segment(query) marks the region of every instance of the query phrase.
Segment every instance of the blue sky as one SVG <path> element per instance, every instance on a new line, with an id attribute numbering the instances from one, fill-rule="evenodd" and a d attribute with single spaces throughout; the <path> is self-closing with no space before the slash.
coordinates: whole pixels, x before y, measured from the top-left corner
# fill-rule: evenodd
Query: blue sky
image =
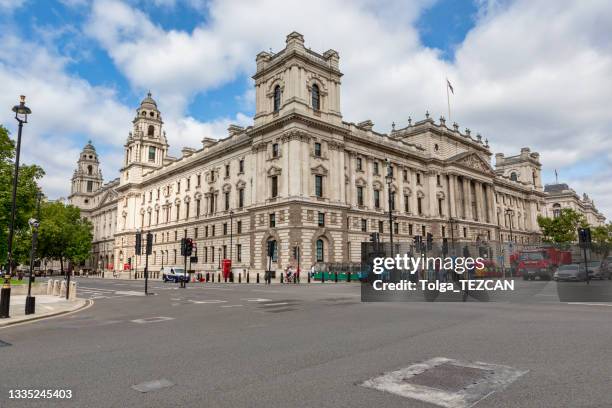
<path id="1" fill-rule="evenodd" d="M 490 139 L 493 150 L 515 155 L 525 145 L 542 153 L 544 181 L 554 182 L 554 168 L 559 169 L 561 181 L 569 182 L 580 193 L 587 190 L 607 212 L 612 206 L 609 132 L 612 121 L 608 110 L 611 81 L 612 53 L 606 39 L 610 33 L 609 3 L 581 4 L 545 1 L 355 0 L 311 1 L 306 9 L 300 1 L 140 0 L 0 0 L 0 77 L 7 91 L 0 99 L 9 107 L 20 93 L 27 93 L 35 110 L 29 132 L 38 149 L 25 145 L 24 158 L 44 165 L 48 175 L 43 183 L 51 196 L 67 195 L 74 157 L 89 138 L 93 140 L 100 153 L 106 180 L 118 175 L 123 145 L 135 107 L 150 89 L 161 107 L 173 152 L 177 153 L 184 143 L 196 147 L 203 136 L 222 137 L 229 123 L 249 124 L 253 113 L 252 76 L 256 52 L 284 47 L 284 36 L 295 29 L 305 35 L 307 46 L 322 52 L 332 47 L 340 53 L 343 73 L 342 109 L 346 121 L 374 120 L 378 131 L 388 131 L 392 121 L 402 126 L 409 115 L 418 120 L 428 109 L 435 118 L 446 114 L 445 77 L 454 82 L 453 119 Z M 14 130 L 9 114 L 0 113 L 0 122 Z M 62 148 L 61 153 L 48 155 L 49 151 Z"/>

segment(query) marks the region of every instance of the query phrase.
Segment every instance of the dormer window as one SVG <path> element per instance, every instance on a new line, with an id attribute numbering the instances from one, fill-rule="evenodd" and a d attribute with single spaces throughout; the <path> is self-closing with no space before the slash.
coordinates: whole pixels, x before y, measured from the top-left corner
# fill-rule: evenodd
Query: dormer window
<path id="1" fill-rule="evenodd" d="M 274 112 L 278 112 L 280 110 L 281 96 L 281 90 L 279 85 L 276 85 L 275 89 L 274 87 L 274 109 L 273 107 Z"/>
<path id="2" fill-rule="evenodd" d="M 319 88 L 317 84 L 312 85 L 312 92 L 311 90 L 312 98 L 312 106 L 313 110 L 318 111 L 320 110 L 320 95 Z"/>
<path id="3" fill-rule="evenodd" d="M 511 182 L 512 181 L 517 181 L 518 179 L 517 174 L 516 172 L 512 172 L 510 175 Z"/>

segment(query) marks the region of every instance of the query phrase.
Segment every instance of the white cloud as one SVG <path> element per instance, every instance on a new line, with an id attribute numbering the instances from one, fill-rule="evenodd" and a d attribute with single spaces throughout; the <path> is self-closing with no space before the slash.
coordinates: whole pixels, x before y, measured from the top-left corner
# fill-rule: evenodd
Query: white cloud
<path id="1" fill-rule="evenodd" d="M 595 0 L 587 3 L 568 1 L 481 1 L 475 27 L 458 47 L 453 61 L 442 60 L 440 51 L 422 46 L 415 26 L 421 12 L 435 1 L 314 0 L 307 7 L 298 0 L 226 1 L 196 2 L 207 9 L 207 19 L 192 31 L 165 30 L 136 8 L 144 3 L 135 1 L 98 0 L 93 3 L 85 31 L 105 48 L 117 67 L 136 90 L 152 89 L 166 120 L 170 144 L 175 140 L 196 145 L 204 135 L 223 136 L 230 119 L 225 117 L 204 125 L 192 117 L 184 117 L 188 105 L 198 93 L 219 87 L 235 79 L 253 75 L 255 54 L 262 50 L 283 48 L 286 33 L 296 30 L 305 35 L 306 45 L 318 51 L 334 48 L 340 52 L 343 77 L 342 109 L 346 120 L 357 121 L 370 118 L 383 130 L 389 129 L 392 120 L 402 127 L 409 115 L 419 120 L 427 109 L 436 117 L 446 114 L 445 76 L 454 84 L 453 119 L 488 138 L 496 151 L 514 155 L 524 145 L 540 151 L 547 176 L 556 168 L 578 168 L 580 161 L 599 161 L 609 168 L 612 139 L 608 135 L 612 127 L 609 100 L 612 90 L 612 43 L 612 5 L 609 1 Z M 612 181 L 585 174 L 571 180 L 577 190 L 593 188 L 592 195 L 607 214 L 612 213 Z M 236 96 L 236 104 L 241 111 L 252 105 L 252 91 Z M 176 5 L 173 0 L 157 0 L 163 8 Z M 125 134 L 129 122 L 112 126 Z M 597 179 L 597 188 L 590 182 Z"/>

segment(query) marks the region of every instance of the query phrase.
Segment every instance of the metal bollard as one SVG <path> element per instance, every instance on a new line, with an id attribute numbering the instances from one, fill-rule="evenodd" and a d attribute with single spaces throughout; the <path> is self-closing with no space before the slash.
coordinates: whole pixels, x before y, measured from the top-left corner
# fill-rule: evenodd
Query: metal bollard
<path id="1" fill-rule="evenodd" d="M 10 312 L 10 295 L 11 291 L 10 284 L 10 277 L 5 276 L 5 279 L 1 290 L 0 291 L 0 318 L 10 318 L 9 310 Z"/>
<path id="2" fill-rule="evenodd" d="M 248 271 L 246 274 L 246 283 L 251 283 L 249 282 L 250 280 L 249 276 L 250 274 Z"/>
<path id="3" fill-rule="evenodd" d="M 337 283 L 338 283 L 338 273 L 336 272 L 334 272 L 334 282 Z"/>
<path id="4" fill-rule="evenodd" d="M 215 277 L 214 273 L 210 274 L 212 275 L 212 279 L 211 282 L 214 283 L 215 281 Z"/>
<path id="5" fill-rule="evenodd" d="M 224 283 L 227 283 L 228 279 L 226 275 L 224 275 Z"/>
<path id="6" fill-rule="evenodd" d="M 308 272 L 307 281 L 309 283 L 311 283 L 311 274 L 312 273 Z"/>
<path id="7" fill-rule="evenodd" d="M 259 272 L 257 272 L 256 277 L 256 283 L 260 283 L 260 279 Z"/>
<path id="8" fill-rule="evenodd" d="M 238 283 L 241 283 L 241 274 L 239 274 L 238 277 Z"/>
<path id="9" fill-rule="evenodd" d="M 205 276 L 207 277 L 205 278 L 206 282 L 209 282 L 210 274 L 208 271 Z"/>
<path id="10" fill-rule="evenodd" d="M 347 275 L 347 282 L 349 282 L 350 284 L 351 280 L 351 272 L 348 272 Z"/>
<path id="11" fill-rule="evenodd" d="M 230 283 L 234 283 L 234 276 L 233 272 L 230 272 L 229 275 Z"/>
<path id="12" fill-rule="evenodd" d="M 281 270 L 280 277 L 280 282 L 282 285 L 283 281 L 283 274 Z"/>
<path id="13" fill-rule="evenodd" d="M 323 270 L 321 273 L 321 283 L 325 283 L 325 273 Z"/>

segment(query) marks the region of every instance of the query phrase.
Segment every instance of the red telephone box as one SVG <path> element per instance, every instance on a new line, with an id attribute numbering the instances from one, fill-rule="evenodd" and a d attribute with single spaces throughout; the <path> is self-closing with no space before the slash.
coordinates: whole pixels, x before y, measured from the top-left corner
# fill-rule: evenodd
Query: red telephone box
<path id="1" fill-rule="evenodd" d="M 223 259 L 222 262 L 222 271 L 224 279 L 229 279 L 229 277 L 231 270 L 231 265 L 232 263 L 230 259 Z"/>

